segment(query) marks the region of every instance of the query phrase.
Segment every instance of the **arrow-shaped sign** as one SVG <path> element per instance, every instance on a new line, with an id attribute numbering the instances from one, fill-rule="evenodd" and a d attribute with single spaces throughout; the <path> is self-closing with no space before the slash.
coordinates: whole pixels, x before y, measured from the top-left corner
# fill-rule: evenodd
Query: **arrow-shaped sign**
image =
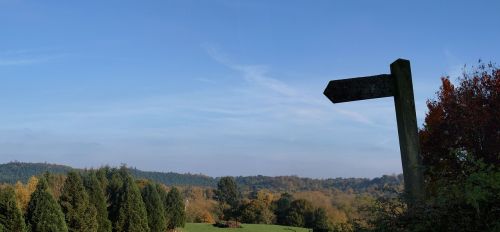
<path id="1" fill-rule="evenodd" d="M 376 98 L 389 97 L 394 95 L 394 83 L 391 75 L 387 74 L 381 74 L 381 75 L 353 78 L 348 79 L 334 80 L 330 81 L 327 87 L 324 92 L 324 95 L 328 97 L 333 103 L 337 103 L 361 100 Z"/>
<path id="2" fill-rule="evenodd" d="M 391 70 L 391 74 L 384 74 L 380 75 L 330 81 L 324 93 L 333 103 L 345 102 L 385 97 L 394 96 L 401 155 L 405 185 L 405 189 L 409 194 L 411 200 L 418 201 L 424 200 L 424 193 L 422 167 L 418 137 L 418 132 L 415 109 L 410 64 L 409 60 L 398 59 L 390 65 Z"/>

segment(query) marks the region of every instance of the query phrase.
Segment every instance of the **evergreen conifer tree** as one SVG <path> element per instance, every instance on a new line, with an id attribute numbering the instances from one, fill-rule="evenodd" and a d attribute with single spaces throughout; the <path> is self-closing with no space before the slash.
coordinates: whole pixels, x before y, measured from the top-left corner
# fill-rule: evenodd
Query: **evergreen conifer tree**
<path id="1" fill-rule="evenodd" d="M 22 213 L 18 206 L 17 207 L 15 192 L 13 188 L 9 187 L 0 191 L 0 224 L 3 228 L 4 231 L 17 232 L 26 232 L 26 227 Z"/>
<path id="2" fill-rule="evenodd" d="M 167 213 L 168 220 L 168 224 L 167 228 L 170 229 L 174 229 L 178 227 L 184 227 L 186 219 L 184 204 L 183 199 L 178 189 L 174 187 L 168 192 L 165 203 L 165 209 Z"/>
<path id="3" fill-rule="evenodd" d="M 167 224 L 166 223 L 164 206 L 156 187 L 152 183 L 148 183 L 142 191 L 142 195 L 145 205 L 147 213 L 148 219 L 148 224 L 151 232 L 165 232 Z"/>
<path id="4" fill-rule="evenodd" d="M 32 193 L 30 202 L 29 202 L 27 211 L 26 220 L 31 232 L 67 232 L 68 230 L 65 221 L 64 215 L 59 205 L 50 192 L 48 186 L 47 180 L 44 178 L 40 178 L 36 190 Z"/>
<path id="5" fill-rule="evenodd" d="M 101 186 L 101 188 L 105 193 L 109 183 L 109 178 L 111 174 L 111 170 L 109 166 L 105 166 L 98 169 L 95 173 L 98 180 Z"/>
<path id="6" fill-rule="evenodd" d="M 112 215 L 116 218 L 115 220 L 111 219 L 114 224 L 113 228 L 115 232 L 149 232 L 147 213 L 140 191 L 133 179 L 124 166 L 120 170 L 113 174 L 110 184 L 111 190 L 113 194 L 111 204 L 117 204 L 111 207 L 113 211 Z M 111 210 L 110 215 L 111 217 Z"/>
<path id="7" fill-rule="evenodd" d="M 108 201 L 108 216 L 112 224 L 112 228 L 115 228 L 116 223 L 118 220 L 120 206 L 123 196 L 123 185 L 124 179 L 126 175 L 126 172 L 121 171 L 114 169 L 109 171 L 109 181 L 107 187 L 107 194 L 109 198 Z"/>
<path id="8" fill-rule="evenodd" d="M 75 172 L 69 172 L 62 188 L 60 199 L 61 208 L 65 216 L 66 223 L 70 232 L 97 232 L 97 225 L 96 210 L 94 206 L 90 204 L 88 195 L 83 185 L 83 182 L 79 174 Z"/>
<path id="9" fill-rule="evenodd" d="M 163 185 L 157 184 L 155 186 L 159 195 L 161 200 L 162 200 L 164 207 L 165 210 L 166 205 L 165 205 L 168 193 L 162 186 Z"/>
<path id="10" fill-rule="evenodd" d="M 168 226 L 170 218 L 170 215 L 166 208 L 168 206 L 166 205 L 168 193 L 160 184 L 156 184 L 155 186 L 160 198 L 163 205 L 164 212 L 165 218 L 166 226 Z"/>
<path id="11" fill-rule="evenodd" d="M 97 223 L 98 227 L 97 228 L 97 232 L 111 232 L 112 228 L 111 226 L 111 222 L 108 218 L 108 214 L 107 210 L 106 199 L 103 189 L 101 188 L 101 184 L 98 179 L 95 172 L 91 170 L 84 180 L 84 185 L 86 189 L 89 196 L 89 203 L 95 207 L 96 211 Z"/>

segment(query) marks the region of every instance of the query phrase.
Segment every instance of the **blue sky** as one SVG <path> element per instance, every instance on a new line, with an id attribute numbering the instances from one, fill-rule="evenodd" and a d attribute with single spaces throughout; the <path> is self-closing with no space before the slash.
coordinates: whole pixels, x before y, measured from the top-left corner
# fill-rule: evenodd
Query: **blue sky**
<path id="1" fill-rule="evenodd" d="M 0 0 L 0 162 L 18 161 L 59 163 L 80 167 L 127 164 L 145 170 L 203 173 L 213 176 L 232 175 L 295 175 L 313 177 L 371 177 L 401 172 L 401 167 L 393 102 L 392 98 L 388 98 L 332 105 L 322 94 L 328 80 L 385 73 L 389 73 L 389 64 L 399 57 L 411 60 L 418 118 L 421 125 L 426 112 L 425 101 L 438 90 L 441 75 L 460 75 L 464 64 L 475 65 L 479 59 L 496 62 L 500 60 L 499 1 L 414 1 L 410 3 L 398 1 L 260 1 L 221 0 L 203 1 L 44 1 Z"/>

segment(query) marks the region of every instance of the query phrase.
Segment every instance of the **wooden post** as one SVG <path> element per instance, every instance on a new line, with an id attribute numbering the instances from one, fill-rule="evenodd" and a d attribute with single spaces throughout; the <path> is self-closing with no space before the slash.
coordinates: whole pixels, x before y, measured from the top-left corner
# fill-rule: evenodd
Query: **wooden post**
<path id="1" fill-rule="evenodd" d="M 400 148 L 404 179 L 405 183 L 405 190 L 408 195 L 411 204 L 424 200 L 424 185 L 419 143 L 413 90 L 410 63 L 408 60 L 398 59 L 390 65 L 391 74 L 383 74 L 374 76 L 362 77 L 330 81 L 324 93 L 333 103 L 338 103 L 377 98 L 394 96 Z"/>
<path id="2" fill-rule="evenodd" d="M 402 164 L 405 184 L 405 191 L 408 193 L 410 201 L 423 200 L 424 196 L 424 185 L 420 152 L 417 123 L 411 73 L 410 63 L 408 60 L 398 59 L 390 65 L 391 75 L 394 82 L 394 99 L 396 115 Z"/>

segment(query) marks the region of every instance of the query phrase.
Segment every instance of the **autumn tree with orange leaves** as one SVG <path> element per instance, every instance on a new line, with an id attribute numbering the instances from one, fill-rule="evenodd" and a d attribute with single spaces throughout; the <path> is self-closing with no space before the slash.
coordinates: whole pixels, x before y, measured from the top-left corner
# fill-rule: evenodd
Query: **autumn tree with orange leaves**
<path id="1" fill-rule="evenodd" d="M 442 85 L 437 94 L 437 99 L 427 101 L 428 110 L 423 129 L 420 130 L 420 138 L 422 150 L 423 162 L 427 168 L 426 172 L 427 180 L 431 185 L 437 179 L 464 178 L 469 174 L 465 170 L 474 162 L 480 160 L 485 163 L 499 167 L 500 163 L 500 69 L 491 64 L 481 64 L 470 73 L 464 72 L 456 86 L 450 81 L 449 77 L 442 78 Z"/>
<path id="2" fill-rule="evenodd" d="M 500 222 L 499 218 L 500 206 L 500 133 L 500 69 L 492 64 L 480 64 L 470 72 L 464 72 L 456 85 L 447 77 L 442 78 L 442 85 L 437 93 L 436 98 L 427 102 L 428 110 L 423 127 L 419 132 L 423 162 L 425 173 L 426 197 L 425 201 L 413 206 L 411 210 L 407 210 L 406 199 L 404 195 L 400 195 L 397 199 L 381 198 L 373 208 L 373 220 L 369 221 L 369 231 L 406 231 L 410 232 L 445 231 L 461 232 L 476 231 L 500 231 Z"/>

